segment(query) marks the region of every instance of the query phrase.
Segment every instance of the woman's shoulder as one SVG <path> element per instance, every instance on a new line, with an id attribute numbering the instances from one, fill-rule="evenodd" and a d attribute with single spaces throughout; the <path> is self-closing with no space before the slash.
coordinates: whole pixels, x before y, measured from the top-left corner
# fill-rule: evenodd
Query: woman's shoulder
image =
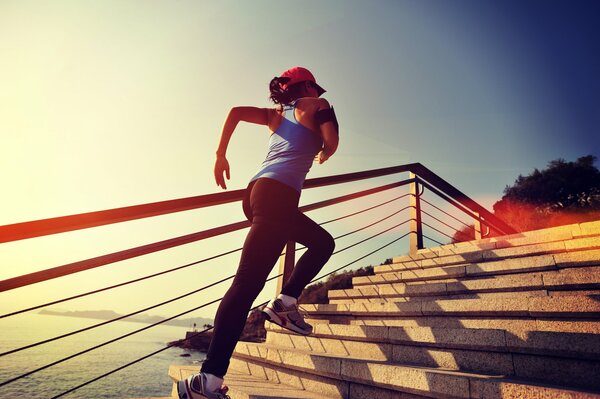
<path id="1" fill-rule="evenodd" d="M 322 109 L 329 108 L 330 106 L 329 102 L 325 98 L 305 97 L 301 97 L 296 102 L 296 106 L 306 110 L 313 109 L 316 111 Z"/>

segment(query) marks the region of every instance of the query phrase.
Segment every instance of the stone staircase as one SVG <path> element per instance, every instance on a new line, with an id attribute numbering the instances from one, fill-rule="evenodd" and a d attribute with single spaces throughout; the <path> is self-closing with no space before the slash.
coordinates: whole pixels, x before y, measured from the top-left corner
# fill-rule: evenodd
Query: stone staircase
<path id="1" fill-rule="evenodd" d="M 600 221 L 596 221 L 426 249 L 413 256 L 394 257 L 392 264 L 375 267 L 375 275 L 353 278 L 353 289 L 329 291 L 330 304 L 302 305 L 315 329 L 309 337 L 294 334 L 268 323 L 266 343 L 238 342 L 226 380 L 232 398 L 342 398 L 346 399 L 437 398 L 600 398 Z M 198 367 L 172 366 L 168 374 L 176 381 L 198 371 Z"/>

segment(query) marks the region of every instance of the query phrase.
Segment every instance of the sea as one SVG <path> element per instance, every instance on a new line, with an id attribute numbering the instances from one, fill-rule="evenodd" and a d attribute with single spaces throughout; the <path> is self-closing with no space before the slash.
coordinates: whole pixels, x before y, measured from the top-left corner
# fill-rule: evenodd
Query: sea
<path id="1" fill-rule="evenodd" d="M 108 372 L 165 347 L 171 341 L 184 338 L 187 328 L 159 325 L 84 354 L 0 387 L 0 398 L 52 398 Z M 60 397 L 89 399 L 167 397 L 171 395 L 172 383 L 167 373 L 170 365 L 199 365 L 206 356 L 201 352 L 173 347 Z M 86 332 L 0 357 L 0 384 L 38 368 L 148 325 L 139 323 L 118 321 Z M 30 313 L 0 319 L 0 353 L 2 353 L 95 324 L 100 320 Z"/>

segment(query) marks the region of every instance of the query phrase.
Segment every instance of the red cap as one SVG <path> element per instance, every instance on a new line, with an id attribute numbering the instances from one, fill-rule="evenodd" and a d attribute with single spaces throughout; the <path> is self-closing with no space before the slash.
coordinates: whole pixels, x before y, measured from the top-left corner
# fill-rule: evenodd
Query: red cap
<path id="1" fill-rule="evenodd" d="M 285 89 L 291 85 L 305 81 L 309 81 L 313 82 L 318 91 L 320 97 L 325 91 L 322 87 L 317 84 L 313 74 L 307 69 L 303 67 L 298 66 L 289 69 L 285 71 L 281 74 L 281 77 L 286 77 L 291 79 L 286 84 L 282 85 L 282 88 Z"/>

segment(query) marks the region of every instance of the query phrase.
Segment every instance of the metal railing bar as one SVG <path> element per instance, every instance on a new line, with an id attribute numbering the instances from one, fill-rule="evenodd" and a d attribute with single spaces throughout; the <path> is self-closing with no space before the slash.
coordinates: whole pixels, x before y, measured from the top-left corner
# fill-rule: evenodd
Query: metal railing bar
<path id="1" fill-rule="evenodd" d="M 47 269 L 36 272 L 7 279 L 0 281 L 0 292 L 6 291 L 79 272 L 144 255 L 167 249 L 242 229 L 250 226 L 250 221 L 243 221 L 202 231 L 121 251 L 89 259 Z M 299 211 L 306 212 L 327 206 L 348 201 L 410 183 L 410 179 L 399 182 L 361 191 L 350 195 L 346 195 L 300 207 Z"/>
<path id="2" fill-rule="evenodd" d="M 235 274 L 228 277 L 203 287 L 163 302 L 110 320 L 105 321 L 77 330 L 67 333 L 32 344 L 27 345 L 19 348 L 13 349 L 3 353 L 0 353 L 0 357 L 11 354 L 47 343 L 83 332 L 118 321 L 137 314 L 150 310 L 186 297 L 222 283 L 235 277 Z M 380 232 L 356 243 L 352 244 L 333 253 L 332 255 L 342 252 L 353 247 L 380 235 L 410 221 L 410 219 Z M 378 223 L 400 212 L 399 210 L 393 214 L 367 226 L 357 230 L 351 233 L 359 231 Z M 268 279 L 265 281 L 269 281 L 281 275 L 279 275 Z"/>
<path id="3" fill-rule="evenodd" d="M 412 164 L 407 164 L 371 170 L 324 177 L 307 179 L 302 188 L 314 188 L 336 184 L 345 183 L 372 178 L 381 177 L 388 175 L 408 172 L 420 165 L 419 163 L 410 163 Z"/>
<path id="4" fill-rule="evenodd" d="M 424 222 L 422 222 L 422 224 L 428 227 L 445 236 L 451 239 L 453 239 L 453 237 L 447 234 L 432 226 Z"/>
<path id="5" fill-rule="evenodd" d="M 151 217 L 235 202 L 243 199 L 244 189 L 239 189 L 231 191 L 157 202 L 99 211 L 12 224 L 0 226 L 0 243 L 21 240 L 36 237 L 83 229 Z M 314 188 L 329 185 L 345 183 L 409 171 L 413 167 L 418 164 L 408 164 L 398 166 L 310 179 L 305 180 L 304 188 Z"/>
<path id="6" fill-rule="evenodd" d="M 423 210 L 422 209 L 422 213 L 428 216 L 442 224 L 456 232 L 459 232 L 460 230 L 455 228 L 452 226 L 446 223 L 434 216 Z"/>
<path id="7" fill-rule="evenodd" d="M 336 240 L 350 235 L 355 233 L 366 229 L 384 221 L 409 208 L 411 208 L 411 206 L 407 206 L 403 208 L 379 220 L 368 225 L 355 230 L 341 235 L 334 238 L 336 239 Z"/>
<path id="8" fill-rule="evenodd" d="M 390 203 L 397 200 L 401 199 L 414 194 L 408 193 L 403 195 L 384 202 L 380 204 L 361 210 L 347 215 L 326 221 L 319 224 L 320 226 L 327 224 L 360 214 L 365 212 L 376 208 Z"/>
<path id="9" fill-rule="evenodd" d="M 64 392 L 52 398 L 52 399 L 56 399 L 74 391 L 80 388 L 112 374 L 148 358 L 164 351 L 174 346 L 176 344 L 170 344 L 165 347 L 151 353 L 135 360 L 110 371 Z M 336 269 L 336 270 L 312 280 L 311 283 L 319 280 L 323 278 L 355 263 L 375 253 L 409 235 L 411 233 L 407 233 L 399 237 L 373 251 L 353 261 L 346 264 L 340 268 Z M 266 305 L 269 301 L 266 301 L 250 309 L 252 311 Z M 215 328 L 211 327 L 192 335 L 191 338 Z M 279 275 L 274 277 L 275 278 L 279 277 Z M 270 278 L 266 281 L 272 280 Z"/>
<path id="10" fill-rule="evenodd" d="M 429 240 L 434 242 L 440 245 L 444 245 L 444 244 L 436 240 L 425 235 L 423 235 L 423 237 L 428 239 Z"/>
<path id="11" fill-rule="evenodd" d="M 57 395 L 52 397 L 51 399 L 56 399 L 75 391 L 94 382 L 106 377 L 130 366 L 171 348 L 176 344 L 168 344 L 166 347 L 162 348 L 121 366 L 108 372 L 96 377 Z M 213 329 L 215 327 L 211 327 L 206 329 L 191 336 L 190 338 Z M 269 302 L 265 302 L 257 307 L 262 306 Z"/>
<path id="12" fill-rule="evenodd" d="M 176 318 L 191 312 L 213 304 L 221 300 L 222 298 L 199 306 L 171 317 L 149 325 L 140 329 L 133 331 L 92 347 L 45 365 L 1 383 L 0 386 L 1 387 L 33 374 L 58 364 L 107 345 L 153 327 L 162 323 Z"/>
<path id="13" fill-rule="evenodd" d="M 79 385 L 51 398 L 52 399 L 56 399 L 74 391 L 96 381 L 106 377 L 114 373 L 130 366 L 148 358 L 171 348 L 177 344 L 174 342 L 162 348 L 144 356 L 119 367 L 101 375 L 93 379 Z M 213 327 L 207 328 L 203 330 L 190 335 L 187 339 L 191 339 L 210 330 L 214 329 L 214 325 Z M 270 301 L 266 301 L 262 303 L 251 308 L 250 311 L 251 312 L 257 309 L 266 305 Z"/>
<path id="14" fill-rule="evenodd" d="M 0 319 L 34 310 L 79 298 L 127 285 L 176 271 L 225 256 L 242 250 L 242 247 L 217 255 L 173 268 L 146 276 L 110 286 L 80 294 L 46 303 L 23 309 L 2 315 L 0 315 Z M 352 232 L 344 234 L 340 236 L 334 237 L 334 240 L 353 234 L 359 231 L 363 230 L 388 218 L 408 208 L 407 206 L 391 215 L 374 223 L 368 225 Z M 379 206 L 383 205 L 407 195 L 405 195 L 369 208 L 365 209 L 356 213 L 361 213 Z M 295 249 L 296 252 L 306 249 L 306 247 L 300 247 Z M 337 219 L 337 220 L 350 216 L 347 215 Z M 323 222 L 318 225 L 324 224 Z M 281 254 L 284 255 L 285 251 Z"/>
<path id="15" fill-rule="evenodd" d="M 492 225 L 496 230 L 504 234 L 508 234 L 517 233 L 517 231 L 506 223 L 462 192 L 421 164 L 417 163 L 411 165 L 411 171 L 419 176 L 419 180 L 430 189 L 436 186 L 435 193 L 445 193 L 445 196 L 452 198 L 456 202 L 467 208 L 480 214 L 488 225 Z"/>
<path id="16" fill-rule="evenodd" d="M 421 184 L 425 185 L 425 186 L 438 196 L 458 209 L 462 212 L 475 219 L 478 217 L 467 208 L 461 204 L 455 201 L 451 198 L 447 196 L 442 192 L 438 190 L 434 187 L 430 186 L 427 182 L 421 181 Z"/>
<path id="17" fill-rule="evenodd" d="M 4 386 L 23 378 L 48 368 L 97 349 L 125 338 L 146 330 L 152 328 L 165 322 L 187 314 L 218 302 L 224 298 L 222 297 L 186 311 L 162 320 L 148 325 L 148 326 L 135 330 L 105 342 L 86 349 L 35 369 L 11 379 L 0 383 L 0 387 Z M 282 276 L 280 274 L 267 279 L 265 283 Z"/>
<path id="18" fill-rule="evenodd" d="M 178 300 L 202 291 L 234 278 L 234 275 L 228 277 L 200 288 L 179 296 L 139 310 L 108 320 L 73 331 L 35 343 L 1 353 L 0 352 L 0 357 L 18 352 L 27 349 L 64 338 L 99 327 L 121 320 L 164 305 Z"/>
<path id="19" fill-rule="evenodd" d="M 10 290 L 24 286 L 49 280 L 106 265 L 152 253 L 179 246 L 245 228 L 251 225 L 249 221 L 243 221 L 186 235 L 149 244 L 89 259 L 55 267 L 0 281 L 0 292 Z"/>
<path id="20" fill-rule="evenodd" d="M 357 232 L 365 229 L 383 221 L 395 215 L 395 214 L 401 212 L 399 211 L 378 221 L 370 225 L 343 235 L 337 238 L 339 238 L 344 237 L 348 235 L 353 234 Z M 401 223 L 389 228 L 389 229 L 385 230 L 378 234 L 372 237 L 367 238 L 370 239 L 377 236 L 387 232 L 394 228 L 395 228 L 411 221 L 413 219 L 408 219 Z M 362 243 L 367 240 L 364 240 L 350 246 L 334 252 L 332 255 L 334 255 L 341 252 L 353 247 L 354 246 Z M 411 207 L 406 207 L 409 208 Z"/>
<path id="21" fill-rule="evenodd" d="M 416 179 L 407 179 L 401 181 L 353 193 L 322 201 L 311 204 L 305 205 L 299 208 L 302 212 L 306 212 L 336 204 L 352 200 L 377 193 L 406 185 L 411 183 Z"/>
<path id="22" fill-rule="evenodd" d="M 206 258 L 190 263 L 176 267 L 167 270 L 124 282 L 110 286 L 94 290 L 69 297 L 64 298 L 43 304 L 16 311 L 2 315 L 0 315 L 0 319 L 34 310 L 76 299 L 101 292 L 131 284 L 162 275 L 189 267 L 219 258 L 242 250 L 242 247 L 217 255 Z"/>
<path id="23" fill-rule="evenodd" d="M 80 214 L 0 226 L 0 242 L 7 242 L 93 227 L 166 214 L 233 202 L 241 200 L 243 195 L 243 189 L 221 193 L 217 193 L 179 199 Z M 412 172 L 439 188 L 443 192 L 461 204 L 480 213 L 486 221 L 491 222 L 499 227 L 498 231 L 505 234 L 516 233 L 514 229 L 501 220 L 420 163 L 414 163 L 398 166 L 305 180 L 304 188 L 314 188 L 329 185 L 344 183 L 405 172 Z"/>
<path id="24" fill-rule="evenodd" d="M 482 212 L 483 207 L 479 206 L 477 207 L 482 216 L 484 212 L 492 216 L 492 218 L 486 218 L 484 219 L 476 215 L 460 203 L 453 200 L 449 197 L 426 182 L 421 180 L 420 183 L 426 186 L 430 190 L 441 198 L 448 202 L 464 213 L 468 215 L 474 219 L 479 219 L 485 224 L 494 230 L 502 234 L 506 234 L 506 231 L 515 232 L 515 230 L 509 227 L 510 230 L 501 230 L 503 229 L 493 225 L 494 221 L 498 223 L 499 219 L 492 214 L 488 211 Z M 503 225 L 506 223 L 500 221 L 499 223 Z"/>
<path id="25" fill-rule="evenodd" d="M 471 226 L 465 223 L 459 219 L 447 212 L 438 207 L 430 202 L 423 198 L 421 198 L 422 201 L 428 204 L 436 209 L 441 212 L 457 221 L 465 226 L 470 228 L 475 229 L 474 226 Z"/>
<path id="26" fill-rule="evenodd" d="M 0 226 L 0 243 L 20 240 L 54 234 L 106 225 L 184 211 L 234 202 L 243 198 L 243 189 L 231 191 L 157 202 L 145 204 L 79 214 L 45 219 Z"/>
<path id="27" fill-rule="evenodd" d="M 326 274 L 316 278 L 310 281 L 310 283 L 316 282 L 317 281 L 332 274 L 361 260 L 398 241 L 403 238 L 404 238 L 410 234 L 410 232 L 408 232 L 386 244 L 371 252 L 357 259 L 356 260 L 346 264 L 341 267 L 334 270 Z"/>

